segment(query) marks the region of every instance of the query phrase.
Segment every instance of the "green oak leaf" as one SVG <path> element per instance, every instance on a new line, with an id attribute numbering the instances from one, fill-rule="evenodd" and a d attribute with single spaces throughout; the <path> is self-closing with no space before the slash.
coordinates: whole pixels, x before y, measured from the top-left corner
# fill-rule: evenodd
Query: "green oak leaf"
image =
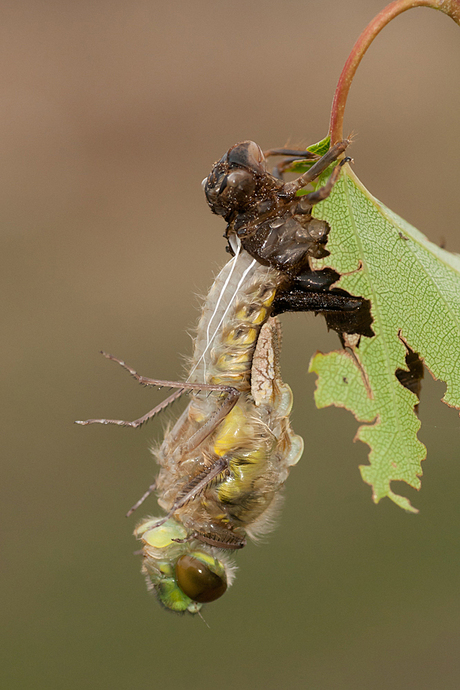
<path id="1" fill-rule="evenodd" d="M 363 480 L 371 485 L 375 503 L 387 496 L 402 508 L 417 513 L 408 500 L 390 490 L 392 480 L 402 480 L 416 489 L 420 488 L 421 464 L 427 451 L 417 437 L 420 423 L 414 410 L 418 397 L 401 384 L 395 374 L 396 370 L 408 370 L 405 358 L 408 347 L 419 356 L 434 377 L 447 385 L 443 401 L 453 407 L 460 407 L 460 255 L 450 253 L 433 244 L 421 233 L 375 199 L 346 165 L 329 198 L 317 205 L 314 211 L 315 217 L 326 220 L 331 226 L 328 244 L 330 256 L 317 262 L 317 266 L 330 266 L 343 276 L 335 286 L 370 300 L 375 337 L 362 337 L 358 346 L 353 343 L 345 349 L 327 354 L 317 353 L 310 362 L 310 370 L 318 375 L 315 399 L 318 408 L 333 405 L 344 407 L 354 413 L 358 421 L 365 422 L 358 430 L 357 438 L 370 446 L 369 465 L 360 467 Z"/>

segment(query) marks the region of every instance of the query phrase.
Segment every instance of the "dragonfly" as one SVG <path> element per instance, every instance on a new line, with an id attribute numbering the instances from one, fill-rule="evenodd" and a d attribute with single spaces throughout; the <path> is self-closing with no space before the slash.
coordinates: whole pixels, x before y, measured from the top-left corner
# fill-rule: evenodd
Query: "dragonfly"
<path id="1" fill-rule="evenodd" d="M 312 217 L 313 206 L 329 195 L 340 174 L 341 164 L 336 165 L 324 186 L 299 197 L 296 192 L 306 187 L 343 154 L 349 143 L 348 139 L 333 146 L 323 157 L 288 149 L 274 149 L 264 154 L 258 145 L 247 140 L 234 146 L 214 165 L 202 184 L 210 210 L 227 221 L 226 237 L 231 258 L 216 278 L 202 306 L 189 374 L 185 381 L 167 381 L 141 376 L 122 360 L 103 352 L 145 386 L 173 388 L 168 398 L 137 420 L 93 419 L 76 422 L 85 426 L 94 423 L 139 427 L 188 392 L 189 404 L 154 452 L 160 469 L 155 481 L 127 515 L 135 511 L 154 490 L 164 515 L 144 518 L 133 532 L 142 544 L 142 570 L 148 586 L 165 608 L 180 613 L 198 614 L 202 606 L 221 597 L 235 577 L 231 554 L 272 529 L 282 501 L 282 489 L 290 470 L 302 456 L 303 440 L 293 432 L 289 419 L 293 401 L 292 390 L 281 378 L 279 362 L 282 329 L 277 315 L 287 311 L 311 311 L 325 314 L 338 332 L 365 333 L 370 327 L 366 320 L 364 300 L 332 287 L 340 276 L 329 269 L 313 270 L 310 259 L 328 255 L 326 247 L 329 225 Z M 292 159 L 314 159 L 311 169 L 290 183 L 281 178 Z M 287 156 L 272 172 L 268 171 L 267 158 L 272 155 Z"/>

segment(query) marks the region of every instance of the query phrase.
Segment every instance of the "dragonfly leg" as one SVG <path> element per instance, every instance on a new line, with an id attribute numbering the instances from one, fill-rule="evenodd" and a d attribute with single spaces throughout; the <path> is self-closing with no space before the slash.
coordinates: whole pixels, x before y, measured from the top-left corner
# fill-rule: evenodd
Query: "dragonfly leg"
<path id="1" fill-rule="evenodd" d="M 283 174 L 288 167 L 296 160 L 318 160 L 319 156 L 307 150 L 302 150 L 283 148 L 271 149 L 264 152 L 264 157 L 267 158 L 271 156 L 275 156 L 282 155 L 287 156 L 275 166 L 272 171 L 272 175 L 276 178 L 282 180 L 283 178 Z"/>
<path id="2" fill-rule="evenodd" d="M 162 525 L 173 516 L 176 511 L 198 495 L 220 474 L 228 468 L 229 462 L 226 457 L 218 457 L 212 464 L 190 480 L 179 492 L 174 502 L 172 507 L 166 516 L 153 525 L 152 530 Z"/>
<path id="3" fill-rule="evenodd" d="M 147 386 L 164 387 L 175 388 L 180 389 L 173 393 L 164 401 L 138 419 L 131 421 L 108 419 L 92 419 L 75 422 L 80 425 L 87 425 L 96 423 L 103 424 L 111 424 L 122 426 L 137 428 L 160 412 L 177 399 L 187 390 L 193 390 L 200 391 L 205 390 L 222 392 L 228 395 L 222 406 L 224 413 L 219 418 L 216 424 L 230 411 L 235 404 L 239 396 L 239 392 L 230 386 L 161 380 L 153 379 L 139 375 L 133 368 L 129 366 L 123 361 L 107 353 L 101 352 L 106 358 L 116 362 L 125 369 L 140 383 Z M 206 428 L 212 422 L 214 417 L 211 418 L 202 428 Z M 215 424 L 203 437 L 204 439 L 215 428 Z M 200 430 L 188 440 L 190 441 L 202 431 Z M 202 439 L 195 444 L 199 445 Z M 215 414 L 219 414 L 220 410 Z"/>
<path id="4" fill-rule="evenodd" d="M 243 548 L 247 542 L 244 537 L 239 537 L 229 530 L 222 530 L 217 534 L 205 534 L 197 532 L 194 535 L 196 539 L 212 546 L 222 549 L 226 549 L 235 550 Z"/>
<path id="5" fill-rule="evenodd" d="M 333 187 L 337 181 L 340 174 L 341 168 L 344 164 L 351 161 L 350 157 L 346 157 L 335 167 L 326 184 L 315 191 L 307 194 L 303 197 L 309 202 L 313 205 L 316 204 L 325 199 L 329 196 L 331 192 Z"/>
<path id="6" fill-rule="evenodd" d="M 151 410 L 141 417 L 132 421 L 109 419 L 90 419 L 82 421 L 78 420 L 75 423 L 83 426 L 96 423 L 103 424 L 110 424 L 127 427 L 137 428 L 156 415 L 175 401 L 184 393 L 184 390 L 177 390 L 169 396 L 161 403 L 156 406 Z"/>
<path id="7" fill-rule="evenodd" d="M 229 387 L 225 387 L 228 394 L 226 398 L 221 404 L 217 411 L 185 442 L 181 445 L 180 449 L 182 453 L 188 453 L 192 451 L 200 445 L 217 427 L 220 423 L 229 413 L 237 403 L 240 393 L 237 389 Z M 224 387 L 218 387 L 220 388 L 214 387 L 214 389 L 220 390 Z"/>
<path id="8" fill-rule="evenodd" d="M 297 191 L 304 187 L 315 179 L 332 163 L 338 159 L 340 155 L 344 152 L 350 143 L 349 138 L 335 143 L 307 172 L 306 172 L 291 182 L 285 183 L 280 192 L 280 196 L 284 196 L 293 197 Z M 337 178 L 333 181 L 335 182 Z"/>
<path id="9" fill-rule="evenodd" d="M 200 445 L 205 438 L 212 432 L 231 410 L 238 400 L 239 393 L 236 389 L 230 388 L 228 397 L 222 404 L 220 408 L 210 418 L 205 424 L 183 444 L 180 447 L 181 454 L 190 452 Z M 130 509 L 126 515 L 127 518 L 137 509 L 156 488 L 156 482 L 154 482 L 143 495 Z M 172 509 L 174 513 L 180 505 L 176 505 L 177 499 Z M 208 468 L 204 472 L 208 479 L 206 483 L 210 481 L 208 473 Z M 173 514 L 171 513 L 159 524 L 161 524 Z M 213 465 L 209 471 L 213 471 L 214 465 Z M 196 482 L 196 477 L 191 482 Z M 226 461 L 225 467 L 229 465 Z M 222 386 L 218 387 L 220 391 Z M 216 475 L 213 474 L 211 479 Z"/>
<path id="10" fill-rule="evenodd" d="M 148 497 L 155 490 L 156 486 L 156 479 L 149 487 L 148 489 L 142 496 L 129 510 L 126 514 L 126 517 L 129 517 Z"/>
<path id="11" fill-rule="evenodd" d="M 275 149 L 270 149 L 263 152 L 264 157 L 267 158 L 273 156 L 283 155 L 298 159 L 314 160 L 318 160 L 320 157 L 316 154 L 304 149 L 277 148 L 273 148 Z"/>
<path id="12" fill-rule="evenodd" d="M 221 549 L 237 550 L 238 549 L 244 548 L 247 542 L 245 538 L 237 536 L 235 533 L 227 529 L 223 529 L 217 534 L 207 534 L 199 532 L 193 532 L 183 539 L 173 539 L 171 540 L 177 543 L 185 543 L 195 539 L 202 542 Z"/>

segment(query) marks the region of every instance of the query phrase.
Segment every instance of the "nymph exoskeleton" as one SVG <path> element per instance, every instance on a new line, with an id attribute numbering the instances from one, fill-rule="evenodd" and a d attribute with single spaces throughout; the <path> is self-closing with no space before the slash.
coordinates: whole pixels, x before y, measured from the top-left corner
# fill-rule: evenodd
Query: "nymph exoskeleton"
<path id="1" fill-rule="evenodd" d="M 311 206 L 329 193 L 341 170 L 337 166 L 325 186 L 300 200 L 295 197 L 296 191 L 322 171 L 343 152 L 348 142 L 342 142 L 314 165 L 311 172 L 286 185 L 265 171 L 263 154 L 254 142 L 244 142 L 232 148 L 213 168 L 204 185 L 210 207 L 228 221 L 226 234 L 233 257 L 218 275 L 205 301 L 198 327 L 190 373 L 186 382 L 163 381 L 139 376 L 133 369 L 111 355 L 105 355 L 125 367 L 141 384 L 176 388 L 173 395 L 135 422 L 94 418 L 80 424 L 99 423 L 138 427 L 187 391 L 191 401 L 155 454 L 161 469 L 156 480 L 129 514 L 155 489 L 165 516 L 145 519 L 138 525 L 134 533 L 143 543 L 143 573 L 162 604 L 173 611 L 197 613 L 203 603 L 218 599 L 231 581 L 232 567 L 225 554 L 245 545 L 247 536 L 254 537 L 270 529 L 290 467 L 298 461 L 304 448 L 301 438 L 293 433 L 289 421 L 292 399 L 291 389 L 281 381 L 279 370 L 280 327 L 275 314 L 294 309 L 351 314 L 359 310 L 363 301 L 331 289 L 336 273 L 311 271 L 309 257 L 325 256 L 328 225 L 311 218 Z"/>
<path id="2" fill-rule="evenodd" d="M 309 152 L 286 149 L 273 149 L 264 154 L 257 144 L 247 141 L 235 145 L 214 165 L 210 174 L 203 183 L 208 204 L 213 212 L 224 217 L 227 223 L 226 237 L 237 236 L 241 241 L 243 248 L 260 263 L 278 269 L 285 277 L 277 292 L 272 309 L 272 315 L 290 311 L 311 311 L 324 314 L 329 327 L 339 332 L 373 336 L 368 302 L 359 297 L 355 298 L 332 286 L 340 277 L 333 269 L 311 270 L 311 258 L 323 258 L 329 254 L 326 248 L 329 227 L 327 223 L 312 217 L 312 210 L 315 204 L 328 197 L 340 173 L 341 165 L 351 159 L 346 158 L 334 168 L 325 185 L 315 191 L 297 196 L 299 191 L 312 182 L 343 154 L 349 144 L 349 139 L 335 143 L 321 159 Z M 306 173 L 291 182 L 284 182 L 279 176 L 293 161 L 300 158 L 317 159 Z M 288 155 L 271 175 L 267 168 L 267 155 Z"/>

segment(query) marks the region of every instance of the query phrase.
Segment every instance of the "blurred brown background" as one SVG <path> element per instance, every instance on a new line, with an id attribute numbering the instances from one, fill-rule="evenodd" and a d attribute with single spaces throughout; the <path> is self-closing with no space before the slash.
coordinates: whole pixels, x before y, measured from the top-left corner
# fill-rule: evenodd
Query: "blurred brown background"
<path id="1" fill-rule="evenodd" d="M 168 378 L 182 376 L 183 357 L 192 351 L 187 330 L 197 321 L 198 294 L 204 294 L 225 259 L 222 221 L 208 213 L 199 182 L 231 144 L 251 137 L 263 147 L 314 143 L 327 133 L 330 104 L 339 72 L 359 32 L 384 4 L 383 0 L 261 1 L 95 2 L 1 2 L 1 224 L 3 447 L 3 594 L 2 688 L 126 689 L 131 688 L 299 688 L 353 690 L 458 688 L 460 684 L 459 536 L 460 518 L 459 416 L 439 402 L 444 387 L 427 378 L 423 385 L 421 438 L 429 447 L 421 493 L 401 487 L 422 512 L 408 516 L 387 500 L 376 507 L 357 467 L 366 461 L 367 447 L 351 443 L 358 424 L 345 410 L 315 410 L 313 399 L 315 377 L 306 372 L 313 351 L 338 347 L 336 335 L 327 333 L 323 320 L 306 315 L 284 315 L 283 376 L 295 390 L 294 429 L 306 439 L 306 453 L 286 486 L 286 504 L 279 527 L 262 546 L 249 545 L 238 557 L 239 575 L 227 595 L 204 611 L 210 630 L 198 619 L 167 615 L 145 591 L 131 533 L 135 523 L 123 514 L 151 483 L 155 470 L 147 446 L 161 435 L 161 419 L 140 430 L 73 426 L 73 420 L 96 416 L 136 418 L 162 397 L 135 384 L 126 374 L 97 354 L 102 348 L 124 358 L 145 375 Z M 358 71 L 349 100 L 344 131 L 357 134 L 351 151 L 358 176 L 376 196 L 435 241 L 460 252 L 458 183 L 460 86 L 460 28 L 441 13 L 420 9 L 401 16 L 380 35 Z M 156 513 L 153 498 L 138 514 Z"/>

